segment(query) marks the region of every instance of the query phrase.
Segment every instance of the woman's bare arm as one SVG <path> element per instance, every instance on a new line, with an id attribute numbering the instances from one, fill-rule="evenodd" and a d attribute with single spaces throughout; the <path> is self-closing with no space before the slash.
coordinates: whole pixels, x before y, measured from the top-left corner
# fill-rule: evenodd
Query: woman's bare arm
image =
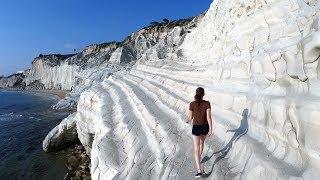
<path id="1" fill-rule="evenodd" d="M 206 110 L 207 120 L 209 125 L 209 129 L 208 136 L 211 136 L 212 132 L 212 123 L 211 112 L 211 108 L 209 108 Z"/>
<path id="2" fill-rule="evenodd" d="M 187 123 L 192 122 L 193 118 L 193 111 L 189 110 L 188 113 L 188 118 Z"/>

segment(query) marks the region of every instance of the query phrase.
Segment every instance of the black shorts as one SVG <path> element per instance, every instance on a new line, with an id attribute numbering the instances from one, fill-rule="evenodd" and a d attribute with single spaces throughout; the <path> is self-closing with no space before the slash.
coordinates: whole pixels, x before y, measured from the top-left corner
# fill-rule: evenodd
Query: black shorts
<path id="1" fill-rule="evenodd" d="M 198 136 L 203 135 L 207 135 L 209 131 L 209 125 L 207 124 L 203 125 L 193 125 L 192 131 L 192 135 Z"/>

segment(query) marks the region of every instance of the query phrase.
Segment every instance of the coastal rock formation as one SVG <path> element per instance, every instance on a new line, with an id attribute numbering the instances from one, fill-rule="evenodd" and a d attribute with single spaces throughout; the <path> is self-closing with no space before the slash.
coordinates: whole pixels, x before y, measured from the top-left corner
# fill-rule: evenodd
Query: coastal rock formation
<path id="1" fill-rule="evenodd" d="M 30 73 L 26 78 L 26 85 L 29 86 L 29 89 L 33 89 L 35 83 L 37 84 L 36 89 L 43 86 L 45 89 L 68 90 L 73 90 L 78 83 L 79 79 L 87 78 L 89 77 L 83 76 L 83 71 L 87 72 L 90 69 L 95 69 L 101 66 L 120 65 L 124 69 L 131 65 L 143 56 L 147 56 L 147 58 L 151 58 L 163 55 L 161 52 L 173 52 L 176 46 L 180 44 L 187 33 L 187 29 L 194 27 L 197 22 L 204 16 L 202 14 L 197 17 L 160 23 L 146 27 L 137 32 L 133 33 L 121 42 L 114 42 L 99 44 L 89 45 L 81 53 L 66 55 L 55 54 L 47 55 L 39 55 L 32 63 L 32 68 Z M 72 99 L 74 102 L 78 101 L 78 99 Z M 156 45 L 156 48 L 150 49 Z M 166 57 L 158 57 L 162 59 Z M 79 93 L 76 94 L 79 98 Z"/>
<path id="2" fill-rule="evenodd" d="M 49 133 L 43 142 L 43 149 L 46 151 L 50 151 L 53 149 L 57 150 L 63 148 L 66 144 L 74 142 L 77 140 L 76 121 L 76 115 L 77 114 L 73 113 L 66 118 L 57 126 L 49 132 Z"/>
<path id="3" fill-rule="evenodd" d="M 84 87 L 77 104 L 77 111 L 72 117 L 76 126 L 78 137 L 91 158 L 91 174 L 94 179 L 192 179 L 195 172 L 192 147 L 191 126 L 185 123 L 187 109 L 197 87 L 202 85 L 206 92 L 205 98 L 211 102 L 214 125 L 214 136 L 206 141 L 202 162 L 209 179 L 316 179 L 320 177 L 320 142 L 317 137 L 320 131 L 320 70 L 319 66 L 320 48 L 320 1 L 292 0 L 215 0 L 199 23 L 184 27 L 175 27 L 163 33 L 160 28 L 151 30 L 147 28 L 133 34 L 125 41 L 127 46 L 118 47 L 110 57 L 110 62 L 127 67 L 114 71 L 106 70 L 106 75 L 99 75 L 96 81 L 92 79 L 87 83 L 83 83 Z M 49 134 L 46 139 L 46 145 L 57 138 Z M 152 41 L 154 34 L 158 39 Z"/>
<path id="4" fill-rule="evenodd" d="M 55 109 L 59 109 L 76 108 L 79 98 L 81 93 L 90 88 L 96 84 L 101 82 L 111 75 L 113 73 L 120 70 L 125 68 L 126 67 L 115 64 L 109 64 L 105 65 L 101 65 L 97 67 L 89 68 L 85 70 L 80 71 L 78 75 L 75 77 L 75 81 L 73 87 L 74 87 L 72 91 L 66 95 L 67 96 L 52 107 Z"/>
<path id="5" fill-rule="evenodd" d="M 0 88 L 11 89 L 19 90 L 23 90 L 24 89 L 26 85 L 25 81 L 25 77 L 28 75 L 29 71 L 30 70 L 27 70 L 11 75 L 7 77 L 0 76 Z"/>
<path id="6" fill-rule="evenodd" d="M 62 55 L 54 54 L 52 55 L 39 55 L 32 63 L 32 68 L 29 75 L 26 79 L 26 85 L 31 87 L 32 90 L 33 84 L 42 85 L 46 89 L 54 89 L 71 90 L 74 81 L 74 77 L 77 75 L 79 67 L 70 65 L 64 60 L 74 55 Z M 36 88 L 37 89 L 38 85 Z"/>
<path id="7" fill-rule="evenodd" d="M 202 14 L 194 18 L 183 19 L 155 25 L 151 25 L 144 28 L 137 32 L 133 33 L 120 43 L 114 42 L 88 46 L 84 51 L 77 55 L 67 59 L 65 61 L 73 67 L 79 67 L 79 70 L 75 76 L 71 77 L 73 84 L 68 86 L 73 90 L 64 99 L 54 106 L 55 109 L 61 109 L 73 107 L 76 107 L 78 101 L 81 93 L 95 84 L 103 81 L 110 75 L 115 72 L 123 70 L 124 71 L 130 69 L 137 59 L 145 58 L 143 59 L 156 58 L 165 58 L 166 56 L 174 58 L 170 56 L 178 57 L 175 53 L 170 53 L 175 51 L 176 47 L 182 43 L 184 38 L 190 29 L 194 28 L 204 15 Z M 42 76 L 46 76 L 44 71 Z M 61 66 L 56 67 L 61 69 Z M 57 81 L 61 83 L 63 81 Z"/>

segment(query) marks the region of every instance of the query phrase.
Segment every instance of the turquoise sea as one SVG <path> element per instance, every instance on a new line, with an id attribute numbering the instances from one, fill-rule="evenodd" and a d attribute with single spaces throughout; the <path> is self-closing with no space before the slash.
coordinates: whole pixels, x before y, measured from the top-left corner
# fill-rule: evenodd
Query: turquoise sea
<path id="1" fill-rule="evenodd" d="M 43 179 L 47 180 L 52 179 L 62 179 L 67 172 L 67 170 L 64 164 L 63 156 L 55 153 L 45 153 L 42 149 L 42 142 L 49 131 L 59 123 L 64 118 L 69 114 L 66 112 L 62 112 L 56 111 L 51 108 L 52 105 L 58 102 L 59 98 L 55 96 L 46 94 L 0 90 L 0 180 L 13 179 Z"/>

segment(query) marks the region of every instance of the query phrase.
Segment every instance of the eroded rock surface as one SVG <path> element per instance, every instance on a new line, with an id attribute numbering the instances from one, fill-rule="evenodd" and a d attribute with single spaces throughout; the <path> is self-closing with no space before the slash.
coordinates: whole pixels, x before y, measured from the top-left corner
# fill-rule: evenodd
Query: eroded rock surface
<path id="1" fill-rule="evenodd" d="M 60 124 L 50 131 L 43 142 L 43 150 L 48 152 L 54 150 L 59 150 L 63 148 L 66 144 L 75 142 L 77 140 L 76 121 L 76 115 L 77 114 L 73 113 L 63 120 Z"/>
<path id="2" fill-rule="evenodd" d="M 19 73 L 18 73 L 5 77 L 1 76 L 0 79 L 0 88 L 9 89 L 22 90 L 26 87 L 25 78 L 28 75 L 29 71 L 30 70 L 26 70 Z"/>
<path id="3" fill-rule="evenodd" d="M 105 75 L 84 85 L 84 92 L 80 95 L 77 105 L 77 111 L 74 115 L 78 136 L 91 158 L 91 179 L 193 179 L 195 168 L 192 149 L 191 126 L 185 123 L 187 109 L 197 87 L 202 86 L 206 91 L 205 99 L 211 101 L 213 118 L 214 136 L 206 142 L 202 162 L 209 179 L 317 179 L 320 175 L 320 141 L 318 137 L 320 130 L 320 116 L 319 35 L 320 1 L 288 0 L 215 0 L 201 21 L 192 29 L 176 27 L 159 35 L 157 41 L 144 40 L 146 35 L 142 33 L 132 35 L 134 41 L 127 42 L 139 44 L 141 48 L 133 50 L 135 46 L 117 48 L 110 57 L 110 61 L 115 64 L 130 63 L 133 65 Z"/>

